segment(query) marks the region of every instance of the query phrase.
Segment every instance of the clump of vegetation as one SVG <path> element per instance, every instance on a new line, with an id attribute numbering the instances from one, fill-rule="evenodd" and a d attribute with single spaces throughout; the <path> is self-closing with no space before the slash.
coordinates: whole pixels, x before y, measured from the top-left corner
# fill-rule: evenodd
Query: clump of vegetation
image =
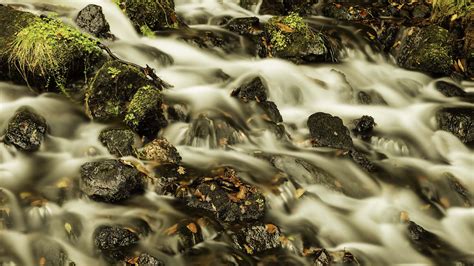
<path id="1" fill-rule="evenodd" d="M 65 87 L 68 78 L 75 70 L 82 74 L 88 66 L 91 60 L 97 57 L 101 54 L 101 50 L 98 46 L 95 40 L 74 28 L 63 23 L 54 17 L 42 18 L 37 17 L 26 27 L 17 32 L 14 38 L 8 45 L 7 51 L 9 64 L 17 68 L 27 83 L 29 76 L 44 78 L 48 83 L 47 87 L 54 85 L 67 95 Z"/>
<path id="2" fill-rule="evenodd" d="M 108 67 L 107 69 L 108 74 L 110 74 L 112 78 L 116 78 L 121 72 L 121 70 L 117 68 L 113 67 Z"/>
<path id="3" fill-rule="evenodd" d="M 295 39 L 301 37 L 305 39 L 311 38 L 314 34 L 309 28 L 302 18 L 297 14 L 293 13 L 288 16 L 284 17 L 273 17 L 269 22 L 268 27 L 270 35 L 270 41 L 273 48 L 279 51 L 284 49 Z"/>
<path id="4" fill-rule="evenodd" d="M 155 37 L 155 33 L 146 25 L 142 25 L 140 28 L 140 32 L 143 33 L 141 34 L 147 37 Z"/>
<path id="5" fill-rule="evenodd" d="M 459 18 L 462 18 L 471 13 L 474 12 L 474 5 L 471 4 L 471 0 L 433 0 L 432 7 L 433 11 L 432 12 L 432 20 L 436 22 L 440 22 L 448 18 L 449 20 L 453 21 Z"/>

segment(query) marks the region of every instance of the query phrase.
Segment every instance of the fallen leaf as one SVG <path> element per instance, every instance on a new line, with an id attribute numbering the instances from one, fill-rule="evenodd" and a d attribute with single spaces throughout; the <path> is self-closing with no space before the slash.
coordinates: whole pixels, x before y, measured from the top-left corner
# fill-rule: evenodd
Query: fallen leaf
<path id="1" fill-rule="evenodd" d="M 198 230 L 196 224 L 194 223 L 189 223 L 187 226 L 188 229 L 194 234 L 196 234 Z"/>

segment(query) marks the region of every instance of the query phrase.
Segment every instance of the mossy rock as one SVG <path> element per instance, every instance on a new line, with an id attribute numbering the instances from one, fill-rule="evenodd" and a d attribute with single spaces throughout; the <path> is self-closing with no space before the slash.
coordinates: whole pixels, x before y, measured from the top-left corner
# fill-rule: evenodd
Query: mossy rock
<path id="1" fill-rule="evenodd" d="M 117 61 L 109 61 L 102 66 L 96 74 L 88 89 L 86 96 L 86 108 L 90 116 L 94 119 L 100 121 L 111 121 L 116 120 L 121 121 L 125 116 L 128 105 L 132 98 L 139 88 L 148 85 L 152 85 L 152 82 L 144 75 L 140 69 Z"/>
<path id="2" fill-rule="evenodd" d="M 160 129 L 166 127 L 168 123 L 164 115 L 162 108 L 163 99 L 160 91 L 156 87 L 149 85 L 140 88 L 133 97 L 128 107 L 124 122 L 132 129 L 139 134 L 150 138 L 154 138 Z"/>
<path id="3" fill-rule="evenodd" d="M 121 9 L 132 22 L 136 29 L 145 35 L 149 35 L 153 31 L 173 28 L 177 28 L 182 24 L 175 13 L 173 0 L 114 0 L 114 2 L 118 4 Z"/>
<path id="4" fill-rule="evenodd" d="M 293 13 L 297 13 L 303 15 L 315 14 L 316 9 L 312 6 L 319 2 L 316 0 L 265 0 L 261 1 L 257 0 L 240 0 L 239 4 L 244 8 L 251 10 L 255 9 L 260 4 L 259 12 L 260 14 L 281 15 L 287 15 Z"/>
<path id="5" fill-rule="evenodd" d="M 59 91 L 69 96 L 74 92 L 70 86 L 71 82 L 87 79 L 95 65 L 101 62 L 105 57 L 96 40 L 89 36 L 53 17 L 37 17 L 29 13 L 17 11 L 9 7 L 0 6 L 0 22 L 4 25 L 8 25 L 0 34 L 0 72 L 4 78 L 35 87 L 40 91 Z"/>
<path id="6" fill-rule="evenodd" d="M 453 45 L 454 41 L 449 31 L 438 26 L 433 25 L 422 28 L 410 28 L 406 30 L 406 36 L 402 41 L 401 45 L 397 54 L 397 63 L 402 67 L 412 70 L 421 71 L 437 75 L 448 75 L 452 73 L 453 57 Z"/>
<path id="7" fill-rule="evenodd" d="M 325 36 L 320 32 L 316 32 L 310 28 L 308 24 L 304 21 L 302 17 L 294 13 L 287 16 L 271 18 L 265 26 L 266 35 L 267 35 L 270 56 L 284 58 L 298 63 L 307 62 L 324 62 L 333 60 L 330 49 L 327 44 Z"/>

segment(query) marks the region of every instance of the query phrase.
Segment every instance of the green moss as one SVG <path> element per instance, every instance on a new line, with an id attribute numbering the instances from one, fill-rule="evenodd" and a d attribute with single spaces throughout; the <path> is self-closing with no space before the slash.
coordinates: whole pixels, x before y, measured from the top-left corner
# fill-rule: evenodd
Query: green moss
<path id="1" fill-rule="evenodd" d="M 178 28 L 180 24 L 174 10 L 174 2 L 171 0 L 120 0 L 120 6 L 125 13 L 133 23 L 136 29 L 143 33 L 150 33 L 145 29 L 147 28 L 153 31 L 172 28 Z"/>
<path id="2" fill-rule="evenodd" d="M 156 36 L 154 32 L 146 25 L 142 25 L 141 27 L 140 25 L 140 31 L 142 34 L 143 35 L 150 38 Z"/>
<path id="3" fill-rule="evenodd" d="M 266 27 L 269 37 L 271 49 L 273 54 L 279 56 L 297 57 L 298 55 L 307 51 L 318 54 L 323 54 L 328 53 L 323 40 L 321 34 L 314 32 L 303 19 L 302 17 L 295 13 L 291 13 L 290 15 L 282 17 L 272 17 L 266 25 Z"/>
<path id="4" fill-rule="evenodd" d="M 107 73 L 111 75 L 112 78 L 116 78 L 121 72 L 122 71 L 114 67 L 109 67 L 107 68 L 108 72 Z"/>
<path id="5" fill-rule="evenodd" d="M 35 18 L 30 24 L 19 31 L 11 41 L 7 45 L 8 61 L 11 66 L 15 66 L 26 80 L 28 76 L 41 77 L 48 80 L 52 79 L 57 87 L 62 91 L 67 94 L 65 87 L 67 79 L 73 71 L 77 71 L 74 66 L 79 65 L 83 68 L 87 67 L 91 58 L 101 55 L 101 49 L 97 46 L 97 42 L 89 36 L 85 35 L 76 29 L 63 23 L 57 19 L 51 18 Z M 85 60 L 80 64 L 76 64 L 78 60 Z"/>
<path id="6" fill-rule="evenodd" d="M 162 100 L 161 92 L 154 86 L 149 85 L 140 88 L 133 97 L 128 106 L 124 121 L 128 126 L 139 134 L 152 137 L 163 127 L 167 125 L 167 122 L 164 116 L 161 108 Z"/>

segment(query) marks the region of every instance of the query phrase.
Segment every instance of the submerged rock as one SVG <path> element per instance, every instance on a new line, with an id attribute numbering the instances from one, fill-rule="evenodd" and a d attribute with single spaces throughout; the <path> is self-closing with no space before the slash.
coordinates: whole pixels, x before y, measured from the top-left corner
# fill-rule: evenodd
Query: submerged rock
<path id="1" fill-rule="evenodd" d="M 353 146 L 352 140 L 350 136 L 348 128 L 344 126 L 342 120 L 338 117 L 333 116 L 326 113 L 318 112 L 313 114 L 308 118 L 307 125 L 309 129 L 311 138 L 314 146 L 319 147 L 329 147 L 341 149 L 350 150 Z"/>
<path id="2" fill-rule="evenodd" d="M 51 17 L 37 17 L 29 13 L 15 10 L 5 6 L 0 6 L 0 24 L 6 26 L 0 34 L 0 75 L 15 82 L 25 83 L 42 91 L 48 90 L 61 92 L 68 96 L 80 99 L 82 92 L 76 91 L 70 86 L 73 81 L 83 80 L 85 75 L 89 76 L 96 65 L 106 58 L 95 40 L 72 27 L 65 24 L 58 19 Z"/>
<path id="3" fill-rule="evenodd" d="M 317 32 L 310 28 L 308 24 L 298 15 L 294 13 L 284 17 L 272 17 L 265 26 L 265 29 L 267 37 L 267 43 L 269 55 L 267 56 L 284 58 L 298 63 L 311 62 L 324 62 L 333 61 L 332 54 L 327 44 L 326 38 L 321 32 Z"/>
<path id="4" fill-rule="evenodd" d="M 89 4 L 80 11 L 77 16 L 75 20 L 77 26 L 91 34 L 99 38 L 110 38 L 113 36 L 110 32 L 110 27 L 102 11 L 102 7 L 94 4 Z"/>
<path id="5" fill-rule="evenodd" d="M 182 24 L 179 20 L 174 9 L 175 8 L 173 0 L 116 0 L 115 2 L 132 22 L 135 27 L 138 31 L 143 33 L 147 31 L 155 31 L 172 28 L 177 28 Z"/>
<path id="6" fill-rule="evenodd" d="M 124 164 L 118 160 L 109 159 L 100 161 L 86 163 L 81 166 L 80 173 L 80 188 L 82 192 L 93 200 L 113 203 L 123 201 L 128 199 L 134 195 L 138 195 L 144 192 L 145 184 L 145 175 L 133 167 Z"/>
<path id="7" fill-rule="evenodd" d="M 265 213 L 265 198 L 261 192 L 259 192 L 257 188 L 245 183 L 239 178 L 234 170 L 229 168 L 219 170 L 218 174 L 210 178 L 199 178 L 193 181 L 193 186 L 183 186 L 178 189 L 178 196 L 184 199 L 186 203 L 189 207 L 209 212 L 218 220 L 225 223 L 245 222 L 257 220 L 261 219 Z"/>
<path id="8" fill-rule="evenodd" d="M 437 112 L 436 117 L 438 128 L 442 130 L 450 132 L 460 139 L 463 143 L 470 144 L 474 142 L 474 108 L 464 108 L 460 107 L 458 108 L 445 108 Z"/>
<path id="9" fill-rule="evenodd" d="M 99 140 L 109 151 L 113 155 L 117 157 L 130 156 L 135 156 L 135 150 L 134 146 L 135 140 L 135 134 L 130 129 L 113 128 L 102 130 L 99 135 Z"/>
<path id="10" fill-rule="evenodd" d="M 396 53 L 397 62 L 400 66 L 408 69 L 426 72 L 438 75 L 448 75 L 452 72 L 453 58 L 453 39 L 449 31 L 438 26 L 433 25 L 428 27 L 418 28 L 414 27 L 410 28 L 405 31 L 405 36 L 402 41 L 398 53 Z"/>
<path id="11" fill-rule="evenodd" d="M 435 83 L 435 89 L 447 97 L 465 97 L 467 93 L 464 90 L 453 83 L 448 82 L 444 81 L 439 81 Z"/>
<path id="12" fill-rule="evenodd" d="M 253 225 L 245 226 L 232 234 L 232 238 L 235 245 L 240 249 L 248 254 L 256 254 L 273 249 L 277 248 L 281 246 L 280 237 L 280 229 L 276 225 L 270 224 L 255 224 Z"/>
<path id="13" fill-rule="evenodd" d="M 101 225 L 95 230 L 93 235 L 95 247 L 103 254 L 108 261 L 116 261 L 125 259 L 128 253 L 130 253 L 131 249 L 138 245 L 139 240 L 139 236 L 135 233 L 128 229 L 119 226 L 111 225 Z"/>
<path id="14" fill-rule="evenodd" d="M 164 138 L 158 138 L 148 143 L 142 148 L 138 151 L 138 155 L 140 159 L 158 162 L 160 164 L 176 164 L 176 165 L 180 163 L 182 158 L 175 147 Z"/>
<path id="15" fill-rule="evenodd" d="M 319 248 L 313 250 L 307 251 L 308 255 L 312 260 L 312 265 L 319 266 L 342 265 L 348 265 L 346 266 L 352 265 L 350 266 L 360 265 L 356 257 L 351 253 L 347 251 L 329 251 L 323 248 Z"/>
<path id="16" fill-rule="evenodd" d="M 267 101 L 259 103 L 259 105 L 263 112 L 268 118 L 269 120 L 274 122 L 277 123 L 282 123 L 283 121 L 283 119 L 275 103 L 271 101 Z"/>
<path id="17" fill-rule="evenodd" d="M 267 100 L 267 89 L 265 85 L 260 77 L 256 77 L 249 82 L 242 85 L 236 89 L 232 91 L 231 96 L 236 97 L 243 101 L 244 102 L 255 101 L 259 102 L 263 102 Z"/>
<path id="18" fill-rule="evenodd" d="M 14 115 L 10 120 L 7 127 L 5 135 L 5 143 L 10 144 L 14 146 L 18 149 L 23 151 L 32 152 L 36 151 L 39 149 L 47 131 L 48 125 L 47 127 L 46 121 L 43 117 L 35 112 L 32 108 L 24 106 L 19 108 Z"/>
<path id="19" fill-rule="evenodd" d="M 31 240 L 31 247 L 33 255 L 33 265 L 63 266 L 64 265 L 74 265 L 74 263 L 70 261 L 66 252 L 59 243 L 51 239 L 44 237 L 36 237 Z"/>

